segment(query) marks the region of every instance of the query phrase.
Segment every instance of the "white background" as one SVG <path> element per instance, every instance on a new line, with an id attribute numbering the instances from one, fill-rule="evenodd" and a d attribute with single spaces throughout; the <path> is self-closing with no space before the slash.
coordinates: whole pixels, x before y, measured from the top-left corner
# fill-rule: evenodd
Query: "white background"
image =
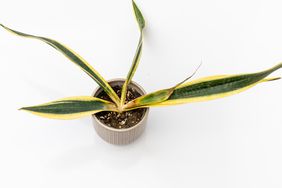
<path id="1" fill-rule="evenodd" d="M 17 110 L 23 106 L 33 105 L 69 96 L 90 95 L 97 85 L 85 74 L 63 56 L 49 46 L 38 41 L 17 37 L 0 29 L 0 72 L 1 94 L 0 155 L 0 187 L 7 188 L 27 187 L 31 188 L 124 187 L 186 187 L 247 188 L 282 187 L 282 133 L 281 112 L 282 81 L 261 84 L 242 94 L 210 102 L 190 104 L 172 107 L 151 109 L 147 129 L 140 139 L 128 146 L 114 146 L 106 143 L 98 137 L 94 131 L 90 117 L 69 121 L 43 119 Z M 282 0 L 196 0 L 136 0 L 147 21 L 143 57 L 134 79 L 143 86 L 147 92 L 172 86 L 186 77 L 203 61 L 203 65 L 195 78 L 217 74 L 229 74 L 259 71 L 270 67 L 282 60 Z M 125 76 L 133 58 L 139 35 L 133 14 L 130 0 L 82 0 L 78 1 L 62 0 L 50 0 L 46 1 L 32 0 L 19 1 L 13 0 L 1 0 L 0 22 L 20 31 L 50 37 L 69 45 L 84 57 L 107 79 Z M 281 76 L 281 70 L 272 75 Z"/>

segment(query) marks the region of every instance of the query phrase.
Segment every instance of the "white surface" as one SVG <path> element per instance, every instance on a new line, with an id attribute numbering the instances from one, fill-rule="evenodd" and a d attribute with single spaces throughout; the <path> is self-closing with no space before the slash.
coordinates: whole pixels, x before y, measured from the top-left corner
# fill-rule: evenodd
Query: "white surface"
<path id="1" fill-rule="evenodd" d="M 102 141 L 96 134 L 92 126 L 90 117 L 71 121 L 63 121 L 43 119 L 17 110 L 21 106 L 38 104 L 63 97 L 79 95 L 89 95 L 97 85 L 85 74 L 63 56 L 48 46 L 38 41 L 20 38 L 12 35 L 1 29 L 0 34 L 1 67 L 0 72 L 1 87 L 0 164 L 0 187 L 7 188 L 27 187 L 31 188 L 118 187 L 186 187 L 247 188 L 282 187 L 282 134 L 281 111 L 282 81 L 262 84 L 240 95 L 214 101 L 164 108 L 151 109 L 148 126 L 144 135 L 135 143 L 124 147 L 112 146 Z M 282 1 L 276 0 L 200 0 L 196 1 L 178 0 L 169 1 L 159 0 L 137 0 L 147 21 L 147 26 L 142 61 L 134 79 L 148 91 L 169 87 L 180 81 L 192 72 L 202 60 L 204 64 L 196 77 L 218 74 L 225 74 L 258 71 L 272 66 L 282 60 Z M 13 0 L 6 1 L 2 0 L 0 13 L 1 23 L 24 32 L 51 37 L 67 44 L 78 52 L 108 79 L 125 76 L 133 58 L 139 35 L 132 11 L 130 0 L 85 1 L 53 0 L 46 1 L 30 0 L 21 1 Z M 272 75 L 282 76 L 280 71 Z"/>

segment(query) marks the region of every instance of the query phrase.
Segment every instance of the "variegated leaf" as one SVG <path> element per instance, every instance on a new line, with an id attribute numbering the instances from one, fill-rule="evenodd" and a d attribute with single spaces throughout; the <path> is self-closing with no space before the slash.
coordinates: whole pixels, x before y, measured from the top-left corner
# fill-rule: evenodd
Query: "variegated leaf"
<path id="1" fill-rule="evenodd" d="M 137 108 L 155 106 L 163 106 L 194 102 L 206 101 L 220 98 L 236 94 L 246 90 L 254 86 L 259 83 L 268 81 L 276 80 L 280 78 L 273 78 L 267 79 L 266 77 L 278 69 L 282 68 L 282 62 L 272 68 L 261 72 L 248 74 L 232 75 L 228 75 L 214 76 L 203 78 L 197 80 L 182 84 L 176 88 L 172 93 L 169 98 L 159 103 L 154 102 L 156 101 L 153 96 L 158 93 L 162 90 L 140 97 L 126 104 L 125 109 L 129 110 Z"/>
<path id="2" fill-rule="evenodd" d="M 62 53 L 64 55 L 70 60 L 77 65 L 92 78 L 96 81 L 99 86 L 103 88 L 103 89 L 116 104 L 118 105 L 120 104 L 120 100 L 116 93 L 115 93 L 111 87 L 103 77 L 83 58 L 71 49 L 65 45 L 55 40 L 48 38 L 26 34 L 9 28 L 1 24 L 0 24 L 3 28 L 12 33 L 19 36 L 35 39 L 37 39 L 46 43 Z"/>
<path id="3" fill-rule="evenodd" d="M 115 104 L 112 103 L 98 98 L 87 96 L 80 96 L 78 97 L 71 97 L 62 99 L 47 103 L 35 106 L 25 107 L 24 107 L 19 110 L 22 110 L 30 112 L 35 115 L 37 115 L 43 117 L 54 119 L 74 119 L 82 117 L 87 116 L 103 111 L 117 111 Z"/>
<path id="4" fill-rule="evenodd" d="M 134 58 L 126 79 L 123 85 L 121 95 L 121 106 L 124 104 L 126 96 L 127 88 L 133 77 L 139 64 L 142 51 L 143 41 L 143 30 L 145 26 L 145 21 L 143 16 L 141 12 L 134 1 L 132 1 L 134 13 L 140 30 L 140 36 L 136 51 Z"/>

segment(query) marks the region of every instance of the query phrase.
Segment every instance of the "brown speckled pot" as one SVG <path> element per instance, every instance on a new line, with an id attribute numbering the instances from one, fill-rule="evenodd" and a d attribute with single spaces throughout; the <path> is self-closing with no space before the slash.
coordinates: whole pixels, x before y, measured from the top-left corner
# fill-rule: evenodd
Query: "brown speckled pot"
<path id="1" fill-rule="evenodd" d="M 120 129 L 113 128 L 106 125 L 102 122 L 94 115 L 92 115 L 95 130 L 100 137 L 107 142 L 112 144 L 119 145 L 129 144 L 135 140 L 144 132 L 146 124 L 149 111 L 149 108 L 146 108 L 146 110 L 140 122 L 130 128 Z M 146 94 L 146 93 L 141 86 L 134 82 L 131 82 L 129 86 L 130 87 L 132 87 L 138 92 L 142 95 Z M 122 85 L 125 79 L 114 79 L 107 82 L 112 86 Z M 95 89 L 93 96 L 97 96 L 101 91 L 102 93 L 102 88 L 99 87 Z"/>

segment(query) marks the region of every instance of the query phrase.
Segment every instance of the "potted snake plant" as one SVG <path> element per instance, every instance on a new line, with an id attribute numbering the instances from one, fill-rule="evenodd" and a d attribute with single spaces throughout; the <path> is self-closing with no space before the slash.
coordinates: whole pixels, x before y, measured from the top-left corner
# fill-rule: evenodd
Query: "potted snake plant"
<path id="1" fill-rule="evenodd" d="M 139 40 L 134 58 L 130 69 L 125 79 L 116 79 L 108 81 L 103 77 L 84 59 L 74 51 L 60 42 L 49 38 L 31 35 L 16 31 L 0 24 L 3 28 L 10 32 L 19 36 L 40 40 L 51 46 L 60 52 L 90 76 L 99 86 L 91 96 L 78 96 L 65 98 L 39 105 L 21 108 L 20 110 L 27 111 L 39 116 L 56 119 L 73 119 L 92 115 L 95 129 L 100 137 L 106 141 L 113 144 L 126 144 L 130 143 L 139 137 L 144 130 L 150 107 L 166 106 L 187 103 L 205 101 L 221 98 L 242 92 L 260 83 L 279 79 L 279 77 L 272 78 L 268 78 L 269 75 L 282 67 L 282 63 L 266 70 L 254 73 L 229 75 L 212 76 L 198 79 L 193 81 L 187 82 L 193 75 L 187 78 L 183 81 L 171 87 L 146 94 L 142 87 L 136 83 L 132 81 L 132 79 L 139 63 L 143 44 L 143 30 L 145 27 L 145 21 L 141 12 L 133 0 L 132 2 L 133 8 L 140 32 Z"/>

